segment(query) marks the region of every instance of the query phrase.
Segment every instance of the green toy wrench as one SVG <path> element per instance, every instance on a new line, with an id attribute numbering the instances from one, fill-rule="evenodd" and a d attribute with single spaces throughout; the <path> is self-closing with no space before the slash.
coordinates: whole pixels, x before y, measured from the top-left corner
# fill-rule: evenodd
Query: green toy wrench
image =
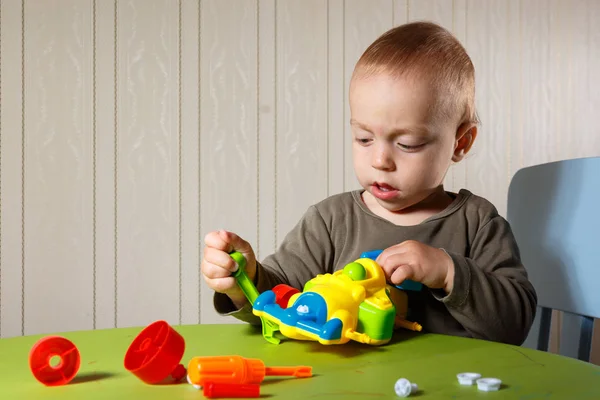
<path id="1" fill-rule="evenodd" d="M 240 253 L 236 251 L 230 253 L 230 257 L 235 261 L 239 268 L 232 274 L 239 286 L 252 306 L 259 295 L 258 290 L 245 272 L 246 262 L 246 258 Z M 269 342 L 275 344 L 279 344 L 280 340 L 274 334 L 279 330 L 278 325 L 261 317 L 263 337 Z"/>

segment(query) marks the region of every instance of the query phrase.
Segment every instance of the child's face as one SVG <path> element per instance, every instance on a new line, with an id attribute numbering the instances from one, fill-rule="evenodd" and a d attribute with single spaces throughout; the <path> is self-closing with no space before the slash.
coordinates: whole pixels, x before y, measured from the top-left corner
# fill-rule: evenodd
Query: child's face
<path id="1" fill-rule="evenodd" d="M 352 81 L 349 95 L 353 141 L 353 153 L 355 173 L 362 187 L 374 197 L 380 206 L 391 212 L 397 212 L 417 204 L 439 190 L 447 170 L 455 154 L 457 130 L 457 121 L 446 118 L 440 118 L 431 106 L 436 101 L 435 96 L 425 82 L 410 79 L 394 79 L 385 74 L 365 78 L 357 77 Z"/>

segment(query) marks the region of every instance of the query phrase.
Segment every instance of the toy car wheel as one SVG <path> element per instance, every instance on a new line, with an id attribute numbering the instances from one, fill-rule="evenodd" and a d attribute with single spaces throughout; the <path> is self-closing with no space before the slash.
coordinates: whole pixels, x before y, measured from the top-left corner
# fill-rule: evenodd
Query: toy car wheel
<path id="1" fill-rule="evenodd" d="M 284 284 L 280 284 L 275 286 L 272 290 L 275 294 L 275 301 L 282 309 L 288 308 L 289 300 L 293 295 L 300 292 L 299 290 L 288 285 Z"/>

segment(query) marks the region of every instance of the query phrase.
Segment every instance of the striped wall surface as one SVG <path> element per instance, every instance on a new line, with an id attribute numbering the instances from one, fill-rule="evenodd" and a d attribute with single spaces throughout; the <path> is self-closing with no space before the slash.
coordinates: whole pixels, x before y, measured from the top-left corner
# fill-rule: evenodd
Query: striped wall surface
<path id="1" fill-rule="evenodd" d="M 477 107 L 483 124 L 470 157 L 450 169 L 445 183 L 451 191 L 464 187 L 493 201 L 504 215 L 509 179 L 521 167 L 561 159 L 600 155 L 600 133 L 593 117 L 600 106 L 600 25 L 600 1 L 336 0 L 277 1 L 273 0 L 2 0 L 0 8 L 0 336 L 144 325 L 156 319 L 185 324 L 235 321 L 218 317 L 212 309 L 212 295 L 198 272 L 204 234 L 222 227 L 236 232 L 253 244 L 260 259 L 272 252 L 310 204 L 332 194 L 356 188 L 351 161 L 347 90 L 354 63 L 372 40 L 392 26 L 421 18 L 439 22 L 454 32 L 470 52 L 477 71 Z"/>

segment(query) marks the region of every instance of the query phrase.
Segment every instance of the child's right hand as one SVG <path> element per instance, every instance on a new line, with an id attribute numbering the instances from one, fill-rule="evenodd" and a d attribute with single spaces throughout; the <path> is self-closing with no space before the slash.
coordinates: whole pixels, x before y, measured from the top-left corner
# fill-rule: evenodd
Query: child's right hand
<path id="1" fill-rule="evenodd" d="M 236 269 L 236 264 L 229 254 L 233 251 L 239 251 L 246 259 L 246 273 L 251 281 L 253 281 L 256 273 L 256 262 L 255 255 L 252 248 L 249 243 L 234 233 L 221 230 L 208 233 L 205 237 L 205 245 L 203 258 L 201 264 L 201 270 L 205 280 L 210 288 L 217 292 L 225 294 L 229 297 L 238 309 L 247 303 L 247 299 L 235 280 L 231 275 Z"/>

